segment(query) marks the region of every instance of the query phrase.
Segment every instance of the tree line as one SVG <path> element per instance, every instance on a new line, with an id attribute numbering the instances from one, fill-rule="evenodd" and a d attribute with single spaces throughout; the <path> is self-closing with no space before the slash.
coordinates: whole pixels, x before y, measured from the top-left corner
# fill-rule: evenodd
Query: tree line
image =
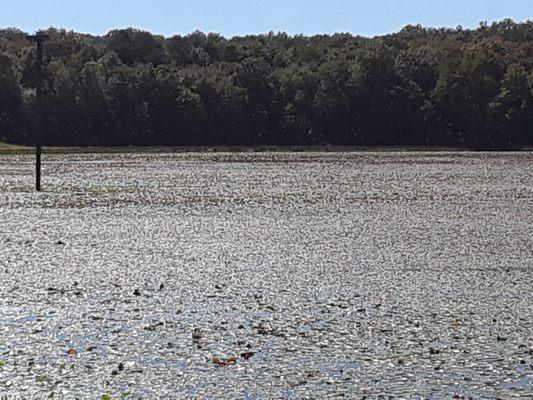
<path id="1" fill-rule="evenodd" d="M 483 23 L 475 30 L 407 26 L 398 33 L 371 38 L 343 34 L 307 36 L 278 33 L 229 38 L 197 31 L 185 36 L 165 37 L 134 29 L 113 30 L 104 36 L 95 36 L 52 28 L 44 31 L 51 39 L 45 45 L 45 75 L 46 145 L 260 145 L 447 146 L 471 148 L 514 148 L 533 144 L 533 21 L 522 23 L 504 20 L 490 24 Z M 35 49 L 25 33 L 16 29 L 2 29 L 0 33 L 0 141 L 25 144 L 33 144 L 35 104 Z"/>

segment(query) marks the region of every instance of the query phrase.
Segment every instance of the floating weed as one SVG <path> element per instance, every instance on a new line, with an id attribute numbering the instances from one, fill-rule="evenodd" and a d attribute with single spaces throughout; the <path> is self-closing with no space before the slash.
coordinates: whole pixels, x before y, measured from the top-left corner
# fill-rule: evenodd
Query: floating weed
<path id="1" fill-rule="evenodd" d="M 50 380 L 51 379 L 47 376 L 43 375 L 38 375 L 40 376 L 36 376 L 35 380 L 37 381 L 35 382 L 42 383 L 49 382 Z"/>
<path id="2" fill-rule="evenodd" d="M 98 187 L 94 187 L 89 190 L 90 193 L 95 194 L 110 194 L 129 193 L 133 193 L 137 190 L 134 187 L 130 186 L 100 186 Z"/>

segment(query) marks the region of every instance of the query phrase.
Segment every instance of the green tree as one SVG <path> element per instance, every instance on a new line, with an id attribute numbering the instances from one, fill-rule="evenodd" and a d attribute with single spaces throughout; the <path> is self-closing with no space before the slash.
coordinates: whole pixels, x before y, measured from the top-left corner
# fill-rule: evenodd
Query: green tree
<path id="1" fill-rule="evenodd" d="M 518 64 L 512 64 L 508 68 L 502 81 L 500 92 L 492 105 L 493 113 L 493 118 L 499 122 L 498 128 L 498 136 L 495 140 L 498 145 L 503 147 L 508 146 L 517 146 L 526 145 L 532 142 L 533 136 L 533 70 L 528 72 L 524 67 Z"/>
<path id="2" fill-rule="evenodd" d="M 25 115 L 23 111 L 23 102 L 21 88 L 18 83 L 18 78 L 12 64 L 10 57 L 4 54 L 0 53 L 0 141 L 16 141 L 17 139 L 26 142 L 27 140 L 23 126 Z"/>

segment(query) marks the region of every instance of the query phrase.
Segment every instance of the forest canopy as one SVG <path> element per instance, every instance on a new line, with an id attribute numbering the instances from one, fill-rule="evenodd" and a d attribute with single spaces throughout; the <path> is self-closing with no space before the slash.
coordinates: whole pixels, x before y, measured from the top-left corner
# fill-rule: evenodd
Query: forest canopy
<path id="1" fill-rule="evenodd" d="M 398 33 L 371 38 L 343 34 L 306 36 L 277 33 L 231 38 L 197 31 L 186 36 L 165 37 L 134 29 L 114 30 L 100 37 L 52 28 L 42 31 L 51 37 L 45 45 L 45 76 L 46 144 L 87 146 L 152 145 L 251 145 L 449 146 L 471 148 L 514 148 L 533 145 L 533 21 L 522 23 L 504 20 L 490 24 L 483 23 L 475 30 L 407 26 Z M 27 39 L 27 33 L 14 29 L 2 29 L 0 33 L 0 141 L 24 144 L 33 144 L 35 112 L 35 45 Z"/>

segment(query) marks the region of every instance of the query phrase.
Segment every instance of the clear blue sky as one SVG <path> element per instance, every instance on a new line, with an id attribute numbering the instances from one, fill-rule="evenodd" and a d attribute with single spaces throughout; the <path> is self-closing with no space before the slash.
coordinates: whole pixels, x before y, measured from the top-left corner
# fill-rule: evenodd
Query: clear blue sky
<path id="1" fill-rule="evenodd" d="M 291 34 L 301 33 L 305 34 L 347 32 L 371 36 L 396 31 L 408 24 L 420 23 L 425 26 L 476 27 L 480 21 L 500 20 L 507 17 L 522 21 L 533 18 L 533 0 L 0 0 L 0 27 L 16 27 L 28 32 L 51 26 L 65 28 L 87 33 L 102 34 L 114 28 L 134 27 L 165 35 L 188 33 L 197 29 L 207 32 L 217 32 L 227 36 L 274 31 L 285 31 Z"/>

